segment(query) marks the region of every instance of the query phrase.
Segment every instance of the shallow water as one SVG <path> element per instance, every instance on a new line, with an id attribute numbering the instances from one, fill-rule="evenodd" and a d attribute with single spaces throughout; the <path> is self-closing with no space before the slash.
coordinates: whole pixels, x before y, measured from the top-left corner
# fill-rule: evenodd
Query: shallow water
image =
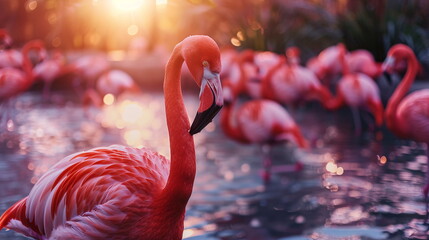
<path id="1" fill-rule="evenodd" d="M 376 141 L 372 131 L 367 131 L 359 137 L 355 137 L 349 110 L 345 109 L 335 113 L 323 111 L 317 103 L 292 109 L 292 114 L 302 128 L 303 133 L 311 143 L 311 148 L 302 150 L 290 144 L 273 146 L 271 153 L 274 172 L 270 184 L 264 184 L 260 177 L 262 153 L 260 146 L 242 145 L 225 138 L 218 125 L 217 119 L 195 138 L 197 157 L 197 173 L 193 194 L 189 202 L 185 222 L 184 239 L 195 240 L 266 239 L 273 240 L 342 239 L 426 239 L 427 228 L 423 223 L 425 215 L 425 207 L 421 192 L 427 166 L 424 146 L 410 141 L 398 140 L 383 128 L 384 139 Z M 150 147 L 168 156 L 168 140 L 165 125 L 163 99 L 160 93 L 132 97 L 100 110 L 94 108 L 84 109 L 76 103 L 68 103 L 60 98 L 57 104 L 43 102 L 38 94 L 26 93 L 13 103 L 16 108 L 12 113 L 14 121 L 9 121 L 1 130 L 0 143 L 0 212 L 27 195 L 35 182 L 52 164 L 69 154 L 94 147 L 121 144 Z M 196 108 L 196 96 L 185 93 L 185 102 L 192 119 Z M 282 172 L 282 167 L 298 162 L 304 163 L 304 170 L 297 172 Z M 11 231 L 2 230 L 0 234 L 0 239 L 26 239 Z"/>

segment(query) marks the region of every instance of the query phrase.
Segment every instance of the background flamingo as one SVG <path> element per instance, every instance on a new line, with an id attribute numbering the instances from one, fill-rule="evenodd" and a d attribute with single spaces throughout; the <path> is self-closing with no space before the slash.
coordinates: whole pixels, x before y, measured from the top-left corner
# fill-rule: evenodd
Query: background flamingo
<path id="1" fill-rule="evenodd" d="M 262 82 L 262 95 L 266 98 L 271 99 L 285 105 L 294 104 L 300 101 L 319 100 L 322 104 L 326 104 L 331 97 L 332 97 L 328 89 L 322 85 L 316 75 L 310 70 L 297 64 L 299 57 L 297 49 L 290 49 L 286 51 L 286 56 L 288 56 L 288 63 L 286 63 L 284 59 L 278 63 L 273 69 L 272 67 Z"/>
<path id="2" fill-rule="evenodd" d="M 337 109 L 346 103 L 352 109 L 355 131 L 358 136 L 361 132 L 361 127 L 360 116 L 358 110 L 360 108 L 366 108 L 372 113 L 375 118 L 375 124 L 380 127 L 383 122 L 383 108 L 378 87 L 372 79 L 366 75 L 361 73 L 352 73 L 350 72 L 345 58 L 346 50 L 344 45 L 339 45 L 341 56 L 341 60 L 343 72 L 343 76 L 339 81 L 336 93 L 336 97 L 330 101 L 326 106 L 330 109 Z"/>
<path id="3" fill-rule="evenodd" d="M 34 79 L 33 70 L 33 66 L 29 58 L 29 54 L 30 50 L 34 49 L 38 51 L 44 51 L 44 45 L 42 41 L 38 40 L 32 40 L 25 44 L 22 50 L 24 59 L 23 64 L 23 71 L 19 69 L 10 67 L 0 68 L 0 105 L 3 111 L 2 115 L 0 122 L 0 126 L 4 126 L 4 122 L 8 121 L 11 114 L 10 100 L 14 97 L 20 94 L 30 88 L 33 83 Z"/>
<path id="4" fill-rule="evenodd" d="M 270 170 L 271 166 L 271 159 L 269 156 L 269 147 L 271 144 L 291 141 L 300 147 L 306 147 L 307 143 L 299 128 L 293 119 L 283 107 L 274 101 L 263 99 L 248 101 L 241 106 L 235 109 L 236 97 L 234 93 L 236 92 L 228 81 L 223 82 L 225 105 L 221 115 L 221 126 L 224 133 L 233 140 L 243 143 L 261 144 L 263 152 L 263 163 L 264 167 L 263 178 L 265 182 L 269 182 L 271 174 Z"/>
<path id="5" fill-rule="evenodd" d="M 44 84 L 43 95 L 45 99 L 48 99 L 50 94 L 50 89 L 54 81 L 62 76 L 75 71 L 73 67 L 67 65 L 64 57 L 62 53 L 58 51 L 55 51 L 50 59 L 45 59 L 40 63 L 35 66 L 33 70 L 36 81 L 37 80 L 43 81 Z"/>
<path id="6" fill-rule="evenodd" d="M 413 51 L 407 46 L 403 44 L 396 44 L 389 51 L 386 59 L 384 63 L 383 68 L 389 71 L 393 69 L 397 61 L 406 61 L 408 67 L 406 74 L 388 102 L 385 115 L 386 119 L 386 125 L 393 133 L 402 138 L 411 139 L 418 142 L 422 142 L 426 144 L 427 164 L 429 165 L 429 151 L 427 147 L 429 147 L 429 89 L 418 90 L 406 96 L 406 95 L 412 84 L 419 69 L 419 64 Z M 429 181 L 429 171 L 427 171 L 425 185 L 423 188 L 423 192 L 427 205 L 428 203 Z"/>
<path id="7" fill-rule="evenodd" d="M 90 238 L 109 239 L 182 239 L 183 225 L 185 214 L 185 207 L 192 192 L 196 168 L 194 143 L 192 135 L 199 132 L 209 123 L 219 110 L 223 102 L 219 77 L 220 67 L 220 53 L 217 44 L 208 36 L 193 36 L 187 38 L 176 46 L 167 65 L 164 83 L 166 113 L 170 142 L 171 164 L 164 156 L 145 148 L 138 149 L 117 145 L 105 148 L 98 148 L 68 156 L 52 167 L 35 185 L 30 194 L 7 210 L 0 218 L 0 229 L 6 227 L 37 239 L 86 239 Z M 184 60 L 201 89 L 200 96 L 201 103 L 192 126 L 190 125 L 183 102 L 180 84 L 180 70 Z"/>

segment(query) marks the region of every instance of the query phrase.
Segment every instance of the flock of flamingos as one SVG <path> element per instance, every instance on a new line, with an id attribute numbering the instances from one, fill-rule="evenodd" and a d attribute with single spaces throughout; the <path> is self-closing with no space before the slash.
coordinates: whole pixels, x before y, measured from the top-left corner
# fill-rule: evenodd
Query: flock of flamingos
<path id="1" fill-rule="evenodd" d="M 164 82 L 165 109 L 170 145 L 170 160 L 148 148 L 135 148 L 117 145 L 97 148 L 67 156 L 46 172 L 34 186 L 29 195 L 6 210 L 0 218 L 0 229 L 7 228 L 36 239 L 182 239 L 186 204 L 192 193 L 196 169 L 196 161 L 193 135 L 201 131 L 215 117 L 222 107 L 220 123 L 225 135 L 238 142 L 270 145 L 279 142 L 290 141 L 303 148 L 308 147 L 308 142 L 302 134 L 298 125 L 284 107 L 316 99 L 325 109 L 334 110 L 346 105 L 352 108 L 355 114 L 360 108 L 369 111 L 374 117 L 373 130 L 386 124 L 387 128 L 399 137 L 429 144 L 429 88 L 407 94 L 420 68 L 415 55 L 409 47 L 403 44 L 391 46 L 384 63 L 377 63 L 369 52 L 362 50 L 350 52 L 341 43 L 324 50 L 304 66 L 300 65 L 300 50 L 294 47 L 287 49 L 284 55 L 246 50 L 239 52 L 232 49 L 220 49 L 214 40 L 207 36 L 195 35 L 186 38 L 175 46 L 166 65 Z M 108 62 L 101 57 L 85 56 L 67 65 L 61 52 L 55 52 L 49 59 L 42 41 L 30 41 L 19 50 L 9 49 L 12 39 L 3 29 L 0 33 L 0 101 L 4 109 L 10 99 L 29 89 L 34 82 L 39 80 L 44 82 L 44 96 L 49 98 L 49 89 L 53 81 L 66 73 L 74 72 L 80 75 L 80 85 L 85 85 L 84 104 L 103 105 L 102 96 L 109 94 L 116 96 L 127 90 L 138 91 L 137 85 L 127 73 L 119 70 L 110 70 Z M 194 121 L 190 124 L 182 97 L 181 82 L 183 62 L 200 89 L 199 98 L 200 102 Z M 395 71 L 405 75 L 384 108 L 376 81 L 383 73 Z M 264 169 L 263 180 L 270 181 L 270 157 L 264 157 L 263 162 Z M 354 120 L 356 132 L 361 132 L 360 119 L 356 113 Z M 34 67 L 29 57 L 31 52 L 36 52 L 37 63 Z M 423 189 L 424 197 L 428 198 L 429 176 Z"/>

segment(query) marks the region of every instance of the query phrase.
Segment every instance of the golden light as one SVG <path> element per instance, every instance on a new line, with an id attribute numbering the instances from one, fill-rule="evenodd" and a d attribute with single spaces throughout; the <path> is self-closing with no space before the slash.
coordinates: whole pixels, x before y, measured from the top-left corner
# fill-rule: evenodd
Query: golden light
<path id="1" fill-rule="evenodd" d="M 326 168 L 327 171 L 331 173 L 335 173 L 336 172 L 338 167 L 337 166 L 334 162 L 328 162 L 325 168 Z"/>
<path id="2" fill-rule="evenodd" d="M 243 41 L 244 39 L 244 35 L 242 31 L 238 31 L 240 32 L 237 32 L 236 37 L 237 35 L 238 40 Z"/>
<path id="3" fill-rule="evenodd" d="M 387 157 L 383 155 L 382 157 L 381 155 L 381 157 L 377 155 L 377 157 L 381 165 L 382 164 L 383 165 L 387 163 Z"/>
<path id="4" fill-rule="evenodd" d="M 242 44 L 241 43 L 238 38 L 232 37 L 234 38 L 230 38 L 232 39 L 230 40 L 232 45 L 236 46 L 237 47 L 238 47 Z"/>
<path id="5" fill-rule="evenodd" d="M 124 12 L 136 11 L 138 9 L 143 5 L 144 1 L 145 0 L 111 0 L 113 8 Z"/>
<path id="6" fill-rule="evenodd" d="M 141 141 L 142 137 L 142 135 L 140 131 L 138 130 L 129 130 L 125 132 L 123 136 L 126 141 L 128 145 L 135 147 L 141 147 L 142 145 Z"/>
<path id="7" fill-rule="evenodd" d="M 159 5 L 167 5 L 168 4 L 168 0 L 156 0 L 156 4 Z"/>
<path id="8" fill-rule="evenodd" d="M 28 2 L 27 0 L 26 9 L 28 12 L 33 11 L 37 8 L 38 4 L 36 0 L 29 0 Z"/>
<path id="9" fill-rule="evenodd" d="M 127 30 L 128 34 L 131 36 L 133 36 L 137 34 L 139 30 L 138 26 L 134 24 L 133 24 L 129 26 Z"/>
<path id="10" fill-rule="evenodd" d="M 121 117 L 124 122 L 127 123 L 134 123 L 138 120 L 143 118 L 143 107 L 137 102 L 132 101 L 128 100 L 125 100 L 125 101 L 121 103 L 120 110 Z"/>
<path id="11" fill-rule="evenodd" d="M 115 96 L 114 95 L 109 93 L 109 94 L 104 95 L 103 99 L 103 103 L 106 105 L 111 105 L 113 104 L 115 100 Z"/>
<path id="12" fill-rule="evenodd" d="M 336 171 L 337 176 L 338 175 L 342 175 L 344 173 L 344 169 L 342 167 L 338 167 Z"/>

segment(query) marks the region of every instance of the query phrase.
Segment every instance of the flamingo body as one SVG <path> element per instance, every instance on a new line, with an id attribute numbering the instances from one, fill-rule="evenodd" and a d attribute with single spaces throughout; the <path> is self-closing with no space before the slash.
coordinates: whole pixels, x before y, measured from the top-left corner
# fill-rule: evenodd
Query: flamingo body
<path id="1" fill-rule="evenodd" d="M 111 70 L 105 73 L 97 80 L 96 87 L 99 93 L 103 95 L 110 93 L 116 96 L 117 96 L 126 90 L 136 88 L 136 86 L 132 77 L 123 71 L 119 70 Z"/>
<path id="2" fill-rule="evenodd" d="M 374 79 L 378 77 L 382 72 L 381 68 L 381 64 L 380 64 L 376 62 L 375 61 L 373 56 L 369 51 L 361 49 L 362 50 L 357 50 L 353 51 L 347 55 L 347 59 L 346 60 L 348 65 L 351 72 L 356 72 L 363 73 L 368 76 Z"/>
<path id="3" fill-rule="evenodd" d="M 53 239 L 83 239 L 87 236 L 102 239 L 128 239 L 126 232 L 133 232 L 132 223 L 142 216 L 147 216 L 141 213 L 150 212 L 150 206 L 154 204 L 153 196 L 165 186 L 169 170 L 169 161 L 157 153 L 145 148 L 139 149 L 116 145 L 105 148 L 98 148 L 68 156 L 57 163 L 36 183 L 25 201 L 19 204 L 10 212 L 6 212 L 0 223 L 0 226 L 12 219 L 6 226 L 29 236 L 40 239 L 44 236 Z"/>
<path id="4" fill-rule="evenodd" d="M 362 74 L 347 74 L 339 81 L 337 90 L 343 97 L 346 104 L 352 107 L 364 107 L 369 102 L 381 102 L 379 90 L 377 86 L 373 80 L 366 75 Z"/>
<path id="5" fill-rule="evenodd" d="M 330 97 L 329 91 L 322 85 L 315 74 L 308 69 L 297 65 L 283 65 L 277 70 L 273 70 L 274 73 L 266 79 L 268 85 L 266 90 L 262 90 L 265 96 L 284 104 L 296 103 L 301 100 L 317 99 L 322 102 L 327 101 Z"/>
<path id="6" fill-rule="evenodd" d="M 223 101 L 219 75 L 221 69 L 219 48 L 212 38 L 205 36 L 191 36 L 176 45 L 166 67 L 164 83 L 166 117 L 169 136 L 171 161 L 152 151 L 144 148 L 140 149 L 115 145 L 105 148 L 98 148 L 68 156 L 56 164 L 42 176 L 34 186 L 29 195 L 8 209 L 0 218 L 0 229 L 6 227 L 37 239 L 145 239 L 178 240 L 182 239 L 186 204 L 191 196 L 196 170 L 195 146 L 192 135 L 202 130 L 219 111 Z M 182 96 L 180 80 L 181 65 L 185 61 L 197 84 L 200 88 L 200 105 L 192 125 L 190 125 Z"/>
<path id="7" fill-rule="evenodd" d="M 259 143 L 278 142 L 295 139 L 292 133 L 298 127 L 292 118 L 281 105 L 269 100 L 256 100 L 254 101 L 247 102 L 240 107 L 237 112 L 237 121 L 241 131 L 248 142 L 255 143 Z"/>
<path id="8" fill-rule="evenodd" d="M 429 89 L 425 89 L 416 91 L 406 96 L 400 103 L 397 110 L 396 114 L 396 118 L 403 127 L 398 133 L 401 137 L 416 140 L 414 141 L 429 143 Z"/>

